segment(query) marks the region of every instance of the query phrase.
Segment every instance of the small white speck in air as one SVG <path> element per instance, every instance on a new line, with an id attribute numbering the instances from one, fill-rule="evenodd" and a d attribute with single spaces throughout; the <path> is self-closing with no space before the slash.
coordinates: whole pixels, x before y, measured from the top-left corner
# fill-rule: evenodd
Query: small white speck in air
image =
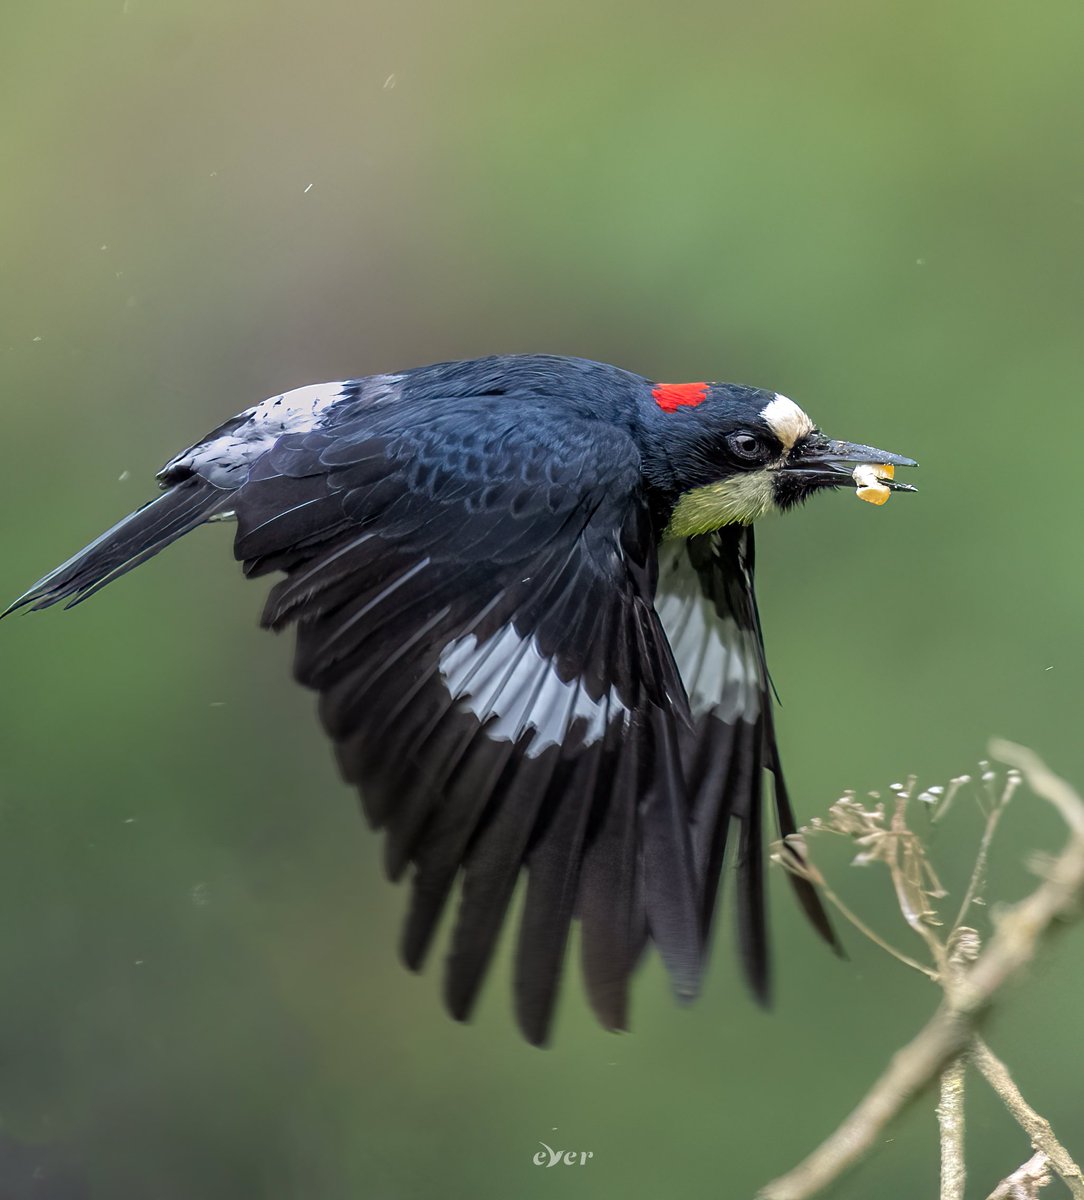
<path id="1" fill-rule="evenodd" d="M 118 477 L 118 482 L 122 483 L 127 481 L 131 476 L 131 471 L 125 468 Z"/>
<path id="2" fill-rule="evenodd" d="M 310 182 L 305 188 L 303 194 L 308 194 L 313 188 L 314 184 Z"/>
<path id="3" fill-rule="evenodd" d="M 135 823 L 135 817 L 124 818 L 123 823 L 128 824 Z"/>
<path id="4" fill-rule="evenodd" d="M 31 340 L 35 343 L 39 343 L 43 341 L 43 338 L 40 336 L 36 336 Z"/>
<path id="5" fill-rule="evenodd" d="M 397 77 L 395 73 L 392 73 L 387 76 L 382 86 L 384 90 L 391 90 L 395 88 L 397 84 Z"/>
<path id="6" fill-rule="evenodd" d="M 1048 672 L 1054 669 L 1054 665 L 1051 665 L 1044 668 L 1044 671 Z"/>

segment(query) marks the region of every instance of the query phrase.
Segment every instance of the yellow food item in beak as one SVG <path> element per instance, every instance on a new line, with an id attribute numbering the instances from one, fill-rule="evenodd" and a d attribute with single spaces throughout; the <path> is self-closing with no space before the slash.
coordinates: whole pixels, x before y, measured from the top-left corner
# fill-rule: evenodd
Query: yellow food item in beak
<path id="1" fill-rule="evenodd" d="M 894 466 L 889 464 L 861 464 L 854 469 L 852 474 L 857 486 L 856 494 L 861 500 L 880 506 L 889 500 L 890 490 L 882 481 L 894 479 Z"/>

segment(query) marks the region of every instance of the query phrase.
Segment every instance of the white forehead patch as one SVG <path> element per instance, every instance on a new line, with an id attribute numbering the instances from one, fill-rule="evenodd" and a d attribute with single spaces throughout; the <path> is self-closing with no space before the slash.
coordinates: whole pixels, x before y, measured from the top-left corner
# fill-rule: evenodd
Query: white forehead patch
<path id="1" fill-rule="evenodd" d="M 812 432 L 815 428 L 814 424 L 807 414 L 789 398 L 777 393 L 762 411 L 762 417 L 788 452 L 800 438 Z"/>

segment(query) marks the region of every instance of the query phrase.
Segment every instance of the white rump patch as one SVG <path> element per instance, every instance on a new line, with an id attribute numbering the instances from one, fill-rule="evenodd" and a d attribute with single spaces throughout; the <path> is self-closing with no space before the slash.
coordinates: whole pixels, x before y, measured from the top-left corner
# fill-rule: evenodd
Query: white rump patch
<path id="1" fill-rule="evenodd" d="M 360 381 L 339 381 L 306 386 L 272 397 L 238 415 L 236 427 L 192 446 L 166 464 L 159 476 L 165 475 L 179 468 L 197 471 L 218 486 L 235 487 L 244 481 L 248 467 L 281 437 L 289 433 L 305 433 L 317 429 L 348 387 L 358 387 L 357 399 L 375 404 L 397 396 L 401 375 L 379 375 Z"/>
<path id="2" fill-rule="evenodd" d="M 345 384 L 340 382 L 306 386 L 269 398 L 249 411 L 249 422 L 237 431 L 238 438 L 247 432 L 247 437 L 253 441 L 270 435 L 279 436 L 287 432 L 307 432 L 319 424 L 325 411 L 340 398 Z"/>
<path id="3" fill-rule="evenodd" d="M 248 467 L 286 433 L 311 431 L 320 424 L 324 414 L 341 396 L 345 383 L 335 382 L 303 387 L 268 399 L 238 415 L 239 426 L 191 447 L 167 463 L 160 476 L 181 468 L 197 471 L 214 484 L 227 487 L 238 486 L 244 479 Z"/>
<path id="4" fill-rule="evenodd" d="M 549 659 L 542 654 L 534 638 L 523 639 L 512 626 L 505 626 L 499 633 L 481 645 L 473 634 L 450 643 L 440 655 L 439 668 L 448 690 L 463 708 L 487 724 L 486 735 L 498 740 L 516 741 L 528 728 L 535 731 L 526 752 L 529 757 L 536 757 L 549 747 L 563 744 L 574 721 L 587 721 L 582 735 L 585 745 L 600 741 L 613 720 L 626 721 L 629 711 L 612 689 L 599 700 L 593 700 L 578 681 L 562 681 Z"/>
<path id="5" fill-rule="evenodd" d="M 686 557 L 683 545 L 676 566 L 667 552 L 668 565 L 660 577 L 655 606 L 665 630 L 688 695 L 694 718 L 709 713 L 730 724 L 740 718 L 753 723 L 760 714 L 764 684 L 755 632 L 741 628 L 732 617 L 720 618 L 712 602 L 703 594 L 697 573 Z"/>
<path id="6" fill-rule="evenodd" d="M 800 407 L 787 397 L 777 393 L 774 399 L 768 403 L 762 411 L 762 417 L 788 452 L 800 438 L 814 431 L 815 427 L 814 423 Z"/>

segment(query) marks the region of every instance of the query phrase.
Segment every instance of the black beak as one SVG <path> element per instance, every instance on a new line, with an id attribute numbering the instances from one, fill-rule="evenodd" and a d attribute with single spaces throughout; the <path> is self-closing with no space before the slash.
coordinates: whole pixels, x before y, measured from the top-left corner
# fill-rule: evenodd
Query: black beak
<path id="1" fill-rule="evenodd" d="M 808 485 L 819 487 L 826 486 L 837 487 L 853 483 L 853 469 L 860 464 L 887 465 L 895 467 L 917 467 L 918 463 L 912 459 L 865 445 L 831 440 L 818 435 L 799 446 L 784 468 L 785 475 L 799 478 Z M 883 484 L 892 490 L 915 492 L 914 486 L 891 479 L 885 479 Z"/>

